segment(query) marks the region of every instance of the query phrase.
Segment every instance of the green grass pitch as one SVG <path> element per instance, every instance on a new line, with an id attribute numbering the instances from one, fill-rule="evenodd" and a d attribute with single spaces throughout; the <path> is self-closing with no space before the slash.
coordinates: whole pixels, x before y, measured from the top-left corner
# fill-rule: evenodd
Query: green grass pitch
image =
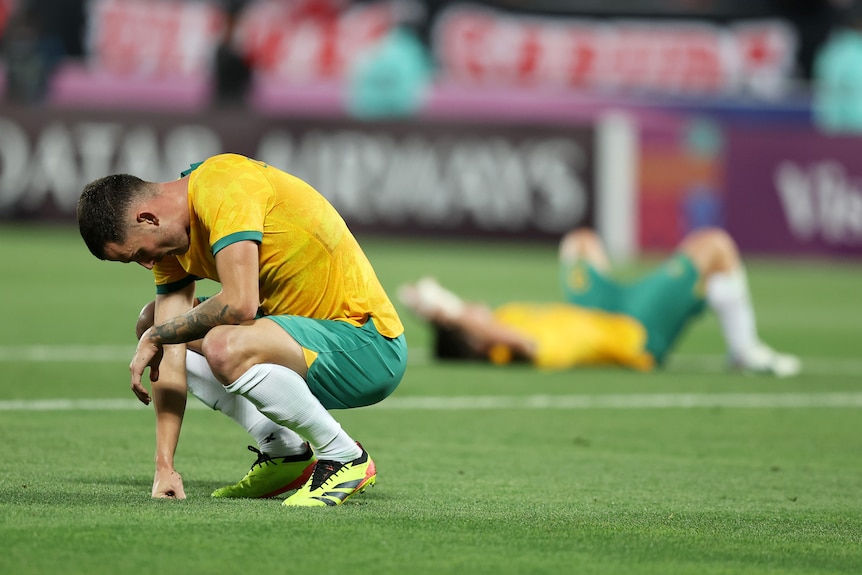
<path id="1" fill-rule="evenodd" d="M 345 428 L 368 448 L 378 465 L 378 485 L 341 507 L 321 510 L 283 509 L 277 500 L 210 500 L 210 490 L 241 477 L 252 460 L 244 432 L 221 415 L 203 409 L 191 398 L 177 459 L 189 499 L 182 501 L 151 501 L 154 420 L 151 409 L 134 405 L 128 381 L 135 315 L 153 293 L 149 272 L 139 267 L 100 262 L 91 257 L 73 228 L 2 226 L 0 238 L 0 574 L 284 573 L 455 574 L 595 573 L 600 574 L 857 574 L 862 572 L 862 270 L 859 262 L 751 259 L 748 268 L 762 336 L 775 347 L 800 354 L 808 370 L 800 377 L 784 381 L 727 374 L 720 365 L 723 349 L 716 321 L 708 314 L 688 332 L 667 369 L 644 375 L 610 368 L 558 373 L 474 365 L 436 365 L 428 360 L 428 333 L 404 312 L 412 363 L 399 389 L 380 406 L 336 413 Z M 556 300 L 557 292 L 554 245 L 412 240 L 360 237 L 387 290 L 429 272 L 469 298 L 498 304 L 510 300 Z"/>

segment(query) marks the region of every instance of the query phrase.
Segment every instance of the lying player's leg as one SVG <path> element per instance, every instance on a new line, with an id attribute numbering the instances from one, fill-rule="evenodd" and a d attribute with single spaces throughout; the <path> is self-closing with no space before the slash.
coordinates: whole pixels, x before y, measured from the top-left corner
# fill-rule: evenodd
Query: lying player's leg
<path id="1" fill-rule="evenodd" d="M 571 265 L 580 260 L 584 260 L 603 273 L 609 273 L 611 269 L 610 262 L 600 237 L 594 230 L 587 228 L 579 228 L 569 232 L 561 239 L 558 250 L 560 262 Z"/>
<path id="2" fill-rule="evenodd" d="M 777 352 L 761 341 L 757 332 L 754 309 L 751 300 L 745 269 L 735 242 L 723 229 L 707 228 L 689 234 L 681 243 L 678 251 L 686 255 L 700 272 L 707 301 L 717 315 L 727 347 L 730 362 L 732 367 L 746 371 L 771 374 L 783 377 L 798 374 L 801 366 L 798 357 Z"/>
<path id="3" fill-rule="evenodd" d="M 579 228 L 568 233 L 561 239 L 558 252 L 559 260 L 559 273 L 564 299 L 568 302 L 585 308 L 617 313 L 621 311 L 620 284 L 610 277 L 611 265 L 601 240 L 596 232 L 587 228 Z"/>

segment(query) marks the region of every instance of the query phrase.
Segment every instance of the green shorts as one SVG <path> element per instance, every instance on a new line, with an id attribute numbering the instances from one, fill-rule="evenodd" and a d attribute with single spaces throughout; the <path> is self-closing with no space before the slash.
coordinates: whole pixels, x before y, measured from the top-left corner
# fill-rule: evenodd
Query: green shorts
<path id="1" fill-rule="evenodd" d="M 327 409 L 340 409 L 367 406 L 378 402 L 391 394 L 400 382 L 406 369 L 407 355 L 406 338 L 402 335 L 393 339 L 380 335 L 371 319 L 363 327 L 357 327 L 342 321 L 315 319 L 300 316 L 265 316 L 259 313 L 255 319 L 266 318 L 278 324 L 306 350 L 317 356 L 309 367 L 306 377 L 306 381 L 311 391 Z M 197 296 L 199 302 L 205 301 L 210 296 Z"/>
<path id="2" fill-rule="evenodd" d="M 406 369 L 407 355 L 406 338 L 402 335 L 393 339 L 379 334 L 373 322 L 369 319 L 362 328 L 342 321 L 315 319 L 298 316 L 264 316 L 279 325 L 307 351 L 306 357 L 313 357 L 308 369 L 306 380 L 311 391 L 327 409 L 340 409 L 366 406 L 379 402 L 392 393 L 401 380 Z"/>
<path id="3" fill-rule="evenodd" d="M 636 319 L 643 325 L 647 333 L 646 350 L 650 352 L 658 364 L 662 364 L 690 320 L 702 313 L 705 307 L 705 299 L 698 291 L 699 273 L 690 258 L 682 254 L 676 254 L 648 275 L 632 283 L 620 283 L 604 275 L 583 259 L 571 265 L 561 265 L 561 279 L 566 300 L 578 306 L 627 315 Z"/>

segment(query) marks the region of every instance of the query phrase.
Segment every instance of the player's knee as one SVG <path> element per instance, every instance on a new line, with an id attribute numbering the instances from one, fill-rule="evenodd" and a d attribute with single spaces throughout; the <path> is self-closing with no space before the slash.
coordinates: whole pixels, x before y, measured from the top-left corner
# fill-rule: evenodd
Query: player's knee
<path id="1" fill-rule="evenodd" d="M 715 227 L 703 227 L 691 232 L 687 237 L 696 240 L 694 241 L 715 242 L 725 242 L 729 240 L 729 236 L 726 231 L 721 228 Z"/>
<path id="2" fill-rule="evenodd" d="M 561 261 L 571 263 L 577 260 L 583 259 L 588 261 L 592 264 L 603 269 L 608 267 L 607 257 L 604 251 L 604 247 L 598 234 L 593 230 L 589 228 L 578 228 L 566 234 L 562 239 L 559 246 L 559 257 Z"/>
<path id="3" fill-rule="evenodd" d="M 709 234 L 710 240 L 715 243 L 722 252 L 730 252 L 734 253 L 737 251 L 736 244 L 732 237 L 723 229 L 719 228 L 706 228 L 705 233 Z"/>
<path id="4" fill-rule="evenodd" d="M 689 256 L 701 272 L 706 274 L 730 270 L 740 265 L 738 251 L 735 242 L 729 234 L 722 228 L 710 227 L 700 229 L 688 235 L 681 246 L 681 251 Z"/>
<path id="5" fill-rule="evenodd" d="M 715 254 L 736 253 L 736 247 L 735 243 L 731 237 L 725 230 L 715 227 L 708 227 L 699 229 L 689 234 L 683 243 L 693 249 L 705 252 L 711 252 Z"/>
<path id="6" fill-rule="evenodd" d="M 216 326 L 207 333 L 202 342 L 201 349 L 213 373 L 224 385 L 228 385 L 237 379 L 245 370 L 238 371 L 237 358 L 240 354 L 241 341 L 236 336 L 234 326 Z"/>
<path id="7" fill-rule="evenodd" d="M 254 365 L 260 363 L 284 363 L 269 357 L 266 353 L 261 351 L 263 345 L 259 340 L 255 339 L 247 326 L 235 326 L 225 325 L 213 327 L 203 339 L 200 348 L 216 378 L 224 385 L 229 385 L 235 381 Z"/>
<path id="8" fill-rule="evenodd" d="M 151 327 L 154 323 L 154 318 L 155 302 L 151 301 L 142 308 L 137 319 L 135 330 L 136 338 L 139 339 L 145 331 Z"/>
<path id="9" fill-rule="evenodd" d="M 564 235 L 559 244 L 559 253 L 564 259 L 581 256 L 586 245 L 595 241 L 593 237 L 595 234 L 591 230 L 584 228 L 580 228 L 571 231 Z"/>

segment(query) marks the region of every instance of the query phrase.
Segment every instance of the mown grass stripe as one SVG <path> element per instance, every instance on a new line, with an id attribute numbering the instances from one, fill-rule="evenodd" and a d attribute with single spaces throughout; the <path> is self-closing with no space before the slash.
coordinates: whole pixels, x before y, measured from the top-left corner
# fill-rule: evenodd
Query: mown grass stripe
<path id="1" fill-rule="evenodd" d="M 0 345 L 0 362 L 90 362 L 94 363 L 109 362 L 129 362 L 134 352 L 134 346 L 116 345 Z M 847 358 L 803 357 L 803 374 L 819 376 L 845 376 L 862 375 L 862 359 Z M 711 373 L 720 373 L 727 370 L 726 358 L 722 355 L 708 354 L 677 354 L 671 358 L 666 369 L 670 371 L 693 371 Z M 433 365 L 430 350 L 423 348 L 409 348 L 409 365 L 414 366 L 424 366 Z"/>

